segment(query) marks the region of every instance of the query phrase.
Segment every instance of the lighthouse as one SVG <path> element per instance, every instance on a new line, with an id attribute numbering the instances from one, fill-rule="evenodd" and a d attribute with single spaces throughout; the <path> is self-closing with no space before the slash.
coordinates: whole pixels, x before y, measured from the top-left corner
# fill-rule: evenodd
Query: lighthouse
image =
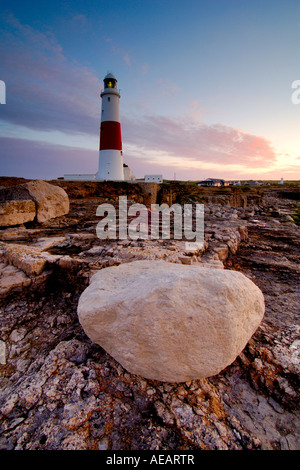
<path id="1" fill-rule="evenodd" d="M 97 180 L 124 180 L 122 146 L 120 117 L 119 104 L 120 93 L 117 87 L 117 80 L 113 74 L 109 73 L 104 77 L 104 89 L 100 95 L 102 99 L 101 121 L 100 128 L 99 164 L 97 176 Z"/>

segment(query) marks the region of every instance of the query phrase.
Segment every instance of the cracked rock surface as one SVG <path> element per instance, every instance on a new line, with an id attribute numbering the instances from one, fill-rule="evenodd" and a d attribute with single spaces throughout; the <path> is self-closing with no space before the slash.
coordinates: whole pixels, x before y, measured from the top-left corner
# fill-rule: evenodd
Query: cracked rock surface
<path id="1" fill-rule="evenodd" d="M 299 450 L 299 368 L 300 364 L 299 309 L 299 227 L 286 217 L 292 212 L 294 201 L 267 194 L 261 200 L 244 206 L 208 201 L 205 205 L 205 247 L 197 253 L 186 252 L 184 242 L 175 240 L 99 240 L 95 234 L 97 199 L 71 199 L 70 213 L 44 223 L 5 228 L 0 231 L 1 294 L 0 321 L 0 448 L 8 450 L 42 449 L 153 450 L 242 449 Z M 264 294 L 266 309 L 262 323 L 241 353 L 232 364 L 213 377 L 180 383 L 170 383 L 147 379 L 128 372 L 108 354 L 86 336 L 78 320 L 77 309 L 79 297 L 95 273 L 109 266 L 149 259 L 163 260 L 169 263 L 197 264 L 207 267 L 240 271 L 255 283 Z"/>

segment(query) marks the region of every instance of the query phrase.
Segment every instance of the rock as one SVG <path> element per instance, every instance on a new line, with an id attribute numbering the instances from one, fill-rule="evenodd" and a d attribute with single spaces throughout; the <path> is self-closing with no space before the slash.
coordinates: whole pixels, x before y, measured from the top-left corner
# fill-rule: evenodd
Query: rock
<path id="1" fill-rule="evenodd" d="M 3 257 L 5 262 L 11 264 L 17 268 L 22 271 L 28 276 L 32 276 L 39 275 L 46 268 L 47 264 L 51 264 L 54 263 L 62 257 L 59 255 L 52 255 L 47 252 L 44 252 L 40 249 L 34 248 L 30 246 L 21 244 L 9 243 L 11 244 L 0 242 L 0 248 L 3 252 Z"/>
<path id="2" fill-rule="evenodd" d="M 48 220 L 68 213 L 69 211 L 69 199 L 67 193 L 61 188 L 57 186 L 52 185 L 43 181 L 32 181 L 24 185 L 28 191 L 30 196 L 35 202 L 37 206 L 37 222 L 44 222 Z"/>
<path id="3" fill-rule="evenodd" d="M 17 225 L 29 222 L 34 220 L 36 213 L 35 203 L 29 199 L 23 200 L 11 200 L 5 201 L 0 203 L 0 226 L 6 226 Z"/>
<path id="4" fill-rule="evenodd" d="M 207 258 L 207 259 L 199 263 L 199 266 L 209 269 L 209 268 L 216 269 L 224 269 L 224 265 L 222 261 L 218 259 Z"/>
<path id="5" fill-rule="evenodd" d="M 217 374 L 236 359 L 258 327 L 264 314 L 264 298 L 258 287 L 244 275 L 235 271 L 199 267 L 197 264 L 189 266 L 161 261 L 134 261 L 119 266 L 101 270 L 92 277 L 90 286 L 80 296 L 78 307 L 78 316 L 83 329 L 92 341 L 100 345 L 129 372 L 151 379 L 169 382 L 182 382 L 212 376 Z"/>
<path id="6" fill-rule="evenodd" d="M 179 259 L 182 264 L 188 265 L 192 265 L 194 263 L 195 259 L 194 257 L 188 256 L 179 256 Z"/>
<path id="7" fill-rule="evenodd" d="M 92 199 L 73 200 L 69 216 L 30 228 L 16 226 L 0 230 L 2 240 L 65 255 L 50 268 L 49 282 L 40 283 L 48 268 L 36 277 L 26 279 L 32 283 L 26 287 L 18 287 L 4 299 L 0 298 L 0 424 L 1 430 L 0 449 L 11 450 L 111 449 L 118 450 L 130 449 L 207 450 L 284 450 L 299 450 L 299 369 L 300 365 L 299 320 L 299 270 L 299 225 L 285 222 L 283 209 L 280 218 L 281 225 L 273 225 L 267 209 L 255 214 L 255 218 L 241 220 L 246 209 L 238 209 L 239 219 L 229 219 L 228 212 L 220 218 L 205 214 L 205 238 L 209 241 L 204 254 L 197 258 L 198 269 L 225 267 L 211 247 L 230 242 L 236 231 L 245 237 L 234 256 L 231 251 L 224 265 L 245 273 L 264 291 L 266 311 L 262 324 L 234 363 L 217 376 L 177 384 L 150 380 L 129 373 L 100 347 L 86 337 L 74 313 L 78 298 L 89 280 L 83 276 L 95 274 L 105 266 L 96 254 L 80 261 L 79 254 L 100 243 L 94 232 L 98 219 L 95 215 L 99 199 L 96 191 Z M 174 262 L 186 253 L 184 240 L 176 240 L 177 251 L 170 251 L 166 240 L 149 240 L 139 241 L 139 247 L 126 246 L 132 242 L 101 241 L 106 252 L 111 246 L 125 264 L 146 256 Z M 15 270 L 3 263 L 6 251 L 0 246 L 0 276 L 4 268 L 6 282 L 14 281 Z M 81 186 L 82 193 L 89 190 L 85 182 L 62 182 L 72 195 Z M 67 238 L 54 249 L 49 247 L 59 235 Z M 281 205 L 290 201 L 277 197 L 276 202 Z M 102 191 L 102 184 L 95 182 L 98 191 Z M 222 235 L 215 241 L 214 233 Z M 247 191 L 249 202 L 253 197 Z M 89 232 L 91 239 L 84 239 Z"/>
<path id="8" fill-rule="evenodd" d="M 66 241 L 66 237 L 43 237 L 38 239 L 36 239 L 38 240 L 31 245 L 32 247 L 41 251 L 45 251 L 57 246 Z"/>
<path id="9" fill-rule="evenodd" d="M 22 271 L 18 269 L 14 266 L 9 266 L 11 265 L 6 266 L 1 263 L 0 266 L 0 297 L 8 294 L 13 290 L 30 285 L 31 279 Z"/>
<path id="10" fill-rule="evenodd" d="M 0 187 L 0 226 L 8 226 L 17 225 L 32 221 L 36 218 L 37 221 L 41 223 L 53 218 L 69 213 L 69 198 L 66 192 L 61 188 L 43 181 L 38 180 L 10 187 Z"/>
<path id="11" fill-rule="evenodd" d="M 228 246 L 224 244 L 220 244 L 220 245 L 212 247 L 213 251 L 217 253 L 220 261 L 224 261 L 227 259 L 229 250 L 228 251 Z"/>
<path id="12" fill-rule="evenodd" d="M 87 255 L 99 255 L 103 252 L 104 248 L 103 246 L 95 246 L 90 249 L 84 252 L 83 253 Z"/>

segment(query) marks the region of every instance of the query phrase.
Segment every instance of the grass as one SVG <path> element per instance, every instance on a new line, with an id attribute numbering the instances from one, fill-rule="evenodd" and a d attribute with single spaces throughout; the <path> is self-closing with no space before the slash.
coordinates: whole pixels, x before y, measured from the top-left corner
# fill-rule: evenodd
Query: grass
<path id="1" fill-rule="evenodd" d="M 300 202 L 297 202 L 296 209 L 296 214 L 292 214 L 291 216 L 294 220 L 294 222 L 298 225 L 300 225 Z"/>

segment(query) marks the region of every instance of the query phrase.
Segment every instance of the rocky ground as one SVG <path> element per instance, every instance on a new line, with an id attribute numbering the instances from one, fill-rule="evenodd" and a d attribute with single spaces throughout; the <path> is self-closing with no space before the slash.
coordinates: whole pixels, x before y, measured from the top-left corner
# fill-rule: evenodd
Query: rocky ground
<path id="1" fill-rule="evenodd" d="M 0 448 L 10 450 L 40 449 L 165 450 L 230 449 L 296 450 L 300 448 L 299 409 L 299 367 L 300 363 L 299 310 L 299 227 L 289 217 L 295 210 L 295 199 L 278 199 L 269 193 L 249 203 L 231 206 L 227 198 L 211 200 L 205 204 L 205 248 L 195 254 L 186 252 L 184 240 L 98 240 L 95 231 L 97 222 L 96 209 L 100 201 L 96 198 L 72 199 L 70 213 L 42 224 L 33 223 L 18 227 L 5 228 L 0 231 L 0 267 L 1 323 L 0 362 L 1 380 L 0 403 Z M 265 317 L 259 328 L 234 363 L 214 377 L 177 384 L 154 381 L 130 374 L 102 349 L 89 340 L 78 321 L 77 308 L 79 296 L 97 270 L 137 259 L 162 259 L 171 263 L 199 263 L 216 268 L 239 270 L 249 277 L 264 293 L 266 305 Z"/>

